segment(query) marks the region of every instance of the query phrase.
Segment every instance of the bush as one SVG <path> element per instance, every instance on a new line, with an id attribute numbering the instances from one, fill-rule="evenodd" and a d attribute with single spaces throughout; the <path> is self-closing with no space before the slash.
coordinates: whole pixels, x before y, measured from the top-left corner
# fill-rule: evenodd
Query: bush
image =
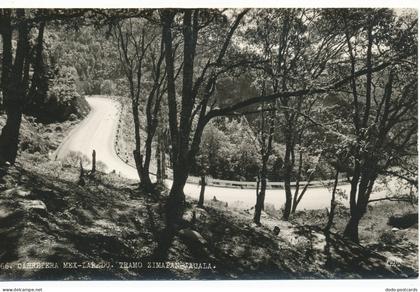
<path id="1" fill-rule="evenodd" d="M 101 85 L 100 88 L 100 93 L 104 95 L 115 95 L 116 91 L 116 85 L 113 81 L 109 80 L 104 80 Z"/>
<path id="2" fill-rule="evenodd" d="M 408 228 L 418 223 L 418 213 L 410 213 L 402 215 L 398 216 L 391 216 L 388 221 L 388 225 L 392 226 L 397 228 L 404 229 Z"/>
<path id="3" fill-rule="evenodd" d="M 205 172 L 213 178 L 237 180 L 254 180 L 259 168 L 259 158 L 257 149 L 245 123 L 241 121 L 235 120 L 230 121 L 226 119 L 221 127 L 217 122 L 211 123 L 205 128 L 200 147 L 200 152 L 193 166 L 192 175 L 200 175 L 201 171 L 205 168 Z"/>
<path id="4" fill-rule="evenodd" d="M 71 115 L 81 118 L 87 115 L 90 109 L 86 101 L 78 92 L 78 77 L 77 72 L 74 67 L 63 66 L 56 70 L 54 77 L 49 81 L 48 90 L 45 96 L 40 96 L 37 101 L 34 101 L 26 106 L 25 113 L 36 117 L 39 122 L 47 123 L 56 122 L 62 122 L 69 119 Z"/>
<path id="5" fill-rule="evenodd" d="M 388 245 L 397 245 L 404 241 L 404 237 L 394 231 L 392 231 L 386 230 L 388 231 L 384 231 L 379 237 L 380 244 L 381 243 Z"/>
<path id="6" fill-rule="evenodd" d="M 39 138 L 37 139 L 31 139 L 31 137 L 22 137 L 21 140 L 20 145 L 20 149 L 31 154 L 33 154 L 37 152 L 40 153 L 46 153 L 45 145 L 41 145 L 42 141 L 41 142 Z"/>
<path id="7" fill-rule="evenodd" d="M 102 172 L 106 172 L 108 167 L 107 167 L 105 163 L 101 161 L 97 161 L 96 164 L 96 168 L 97 170 Z"/>
<path id="8" fill-rule="evenodd" d="M 62 165 L 65 167 L 79 167 L 80 165 L 80 161 L 82 161 L 82 165 L 85 166 L 91 163 L 87 156 L 83 154 L 80 152 L 74 151 L 70 151 L 62 160 Z"/>

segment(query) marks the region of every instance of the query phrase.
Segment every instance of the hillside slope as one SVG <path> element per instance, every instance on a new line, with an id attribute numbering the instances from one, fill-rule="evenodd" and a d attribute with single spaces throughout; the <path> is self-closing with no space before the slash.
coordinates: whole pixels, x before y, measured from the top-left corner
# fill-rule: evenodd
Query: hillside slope
<path id="1" fill-rule="evenodd" d="M 0 169 L 0 280 L 43 280 L 56 279 L 77 280 L 100 279 L 224 279 L 357 278 L 399 278 L 416 277 L 418 273 L 417 225 L 412 228 L 395 231 L 385 224 L 389 214 L 383 211 L 399 209 L 394 206 L 377 205 L 367 216 L 360 229 L 363 246 L 348 242 L 335 233 L 347 219 L 346 208 L 338 212 L 335 232 L 325 235 L 320 229 L 325 223 L 325 210 L 301 211 L 292 218 L 291 223 L 281 221 L 277 210 L 266 209 L 262 218 L 263 225 L 259 227 L 252 223 L 253 210 L 229 206 L 224 202 L 214 200 L 206 201 L 204 209 L 194 208 L 195 202 L 189 199 L 184 217 L 185 223 L 171 241 L 166 251 L 167 257 L 164 263 L 154 257 L 158 243 L 165 231 L 163 209 L 167 194 L 163 189 L 160 196 L 140 192 L 135 182 L 124 179 L 112 173 L 107 175 L 99 172 L 94 176 L 85 176 L 85 186 L 78 185 L 79 178 L 78 159 L 69 164 L 50 160 L 50 155 L 77 122 L 43 125 L 25 117 L 21 131 L 20 154 L 16 166 Z M 279 228 L 278 236 L 273 232 L 274 226 Z"/>
<path id="2" fill-rule="evenodd" d="M 154 196 L 140 192 L 132 182 L 113 175 L 98 174 L 94 177 L 86 178 L 86 186 L 77 185 L 79 173 L 77 169 L 63 167 L 59 162 L 44 162 L 36 164 L 21 160 L 16 167 L 1 169 L 0 212 L 1 264 L 0 279 L 36 279 L 40 280 L 55 279 L 149 279 L 160 278 L 189 279 L 193 278 L 224 279 L 345 278 L 394 278 L 417 277 L 417 269 L 401 263 L 391 265 L 385 256 L 347 241 L 335 234 L 330 234 L 327 241 L 321 230 L 314 227 L 281 222 L 266 214 L 261 228 L 252 224 L 251 215 L 247 212 L 228 209 L 222 202 L 208 202 L 206 209 L 194 209 L 191 201 L 185 215 L 186 225 L 175 235 L 169 248 L 167 261 L 174 263 L 202 263 L 201 269 L 181 266 L 164 269 L 152 256 L 164 227 L 162 206 L 166 196 Z M 277 236 L 272 231 L 273 223 L 281 229 Z M 81 266 L 71 268 L 63 264 L 75 262 Z M 193 211 L 196 219 L 192 223 Z"/>

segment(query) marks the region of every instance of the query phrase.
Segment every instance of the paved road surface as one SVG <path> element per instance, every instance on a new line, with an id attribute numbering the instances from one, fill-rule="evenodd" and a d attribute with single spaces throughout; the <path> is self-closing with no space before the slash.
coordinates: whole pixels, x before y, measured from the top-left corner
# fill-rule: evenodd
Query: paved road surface
<path id="1" fill-rule="evenodd" d="M 117 155 L 114 149 L 115 137 L 119 114 L 119 106 L 117 102 L 108 98 L 95 96 L 86 98 L 92 109 L 90 113 L 69 135 L 63 142 L 57 151 L 56 156 L 57 159 L 62 159 L 71 151 L 78 151 L 91 158 L 92 149 L 95 149 L 97 154 L 97 160 L 101 161 L 107 165 L 107 171 L 110 172 L 114 170 L 123 177 L 138 180 L 136 169 L 123 162 Z M 218 200 L 228 202 L 229 206 L 242 206 L 247 209 L 255 204 L 255 190 L 251 189 L 240 189 L 206 186 L 206 199 L 210 199 L 215 196 Z M 330 192 L 325 188 L 309 188 L 301 202 L 298 209 L 316 209 L 329 207 L 330 201 Z M 272 204 L 277 208 L 281 208 L 285 201 L 285 197 L 284 190 L 268 190 L 266 194 L 266 203 Z M 193 184 L 187 184 L 184 190 L 187 195 L 198 200 L 200 186 Z M 344 185 L 339 187 L 349 193 L 349 185 Z M 166 180 L 167 185 L 170 186 L 171 180 Z M 376 193 L 372 197 L 379 197 L 380 193 Z M 347 200 L 342 203 L 347 204 Z"/>

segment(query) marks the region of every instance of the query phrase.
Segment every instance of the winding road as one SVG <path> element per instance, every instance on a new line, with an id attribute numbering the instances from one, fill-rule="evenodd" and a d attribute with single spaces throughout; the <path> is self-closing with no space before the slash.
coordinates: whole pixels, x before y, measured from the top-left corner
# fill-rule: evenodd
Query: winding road
<path id="1" fill-rule="evenodd" d="M 137 172 L 135 168 L 127 164 L 118 157 L 114 148 L 117 127 L 120 111 L 120 105 L 115 101 L 109 98 L 96 96 L 86 98 L 91 108 L 89 115 L 74 129 L 69 134 L 55 153 L 55 159 L 61 160 L 72 151 L 80 152 L 88 157 L 91 157 L 92 150 L 95 149 L 98 161 L 102 161 L 107 167 L 107 172 L 114 171 L 121 176 L 129 179 L 138 180 Z M 229 207 L 249 208 L 255 205 L 255 189 L 242 189 L 208 186 L 206 188 L 206 199 L 211 199 L 215 196 L 217 199 L 228 203 Z M 329 207 L 330 201 L 330 192 L 325 187 L 315 187 L 307 190 L 307 192 L 299 205 L 298 209 L 317 209 Z M 285 197 L 284 190 L 280 189 L 267 190 L 265 201 L 268 204 L 272 204 L 278 209 L 282 207 L 285 201 Z M 200 189 L 199 185 L 187 183 L 184 189 L 186 195 L 198 200 Z M 349 185 L 342 185 L 338 187 L 348 194 L 350 187 Z M 379 197 L 384 194 L 374 193 L 373 197 Z M 170 187 L 171 181 L 166 179 L 166 184 Z M 347 200 L 342 202 L 347 205 Z"/>

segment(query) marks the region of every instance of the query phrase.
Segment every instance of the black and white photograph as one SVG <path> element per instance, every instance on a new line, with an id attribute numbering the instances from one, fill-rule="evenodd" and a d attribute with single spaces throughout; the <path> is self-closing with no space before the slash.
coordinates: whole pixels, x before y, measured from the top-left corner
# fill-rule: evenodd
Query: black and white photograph
<path id="1" fill-rule="evenodd" d="M 259 8 L 168 7 L 157 8 L 0 8 L 0 288 L 10 281 L 70 281 L 211 280 L 305 280 L 346 279 L 417 279 L 419 270 L 418 235 L 418 10 L 413 8 L 313 8 L 309 7 Z"/>

